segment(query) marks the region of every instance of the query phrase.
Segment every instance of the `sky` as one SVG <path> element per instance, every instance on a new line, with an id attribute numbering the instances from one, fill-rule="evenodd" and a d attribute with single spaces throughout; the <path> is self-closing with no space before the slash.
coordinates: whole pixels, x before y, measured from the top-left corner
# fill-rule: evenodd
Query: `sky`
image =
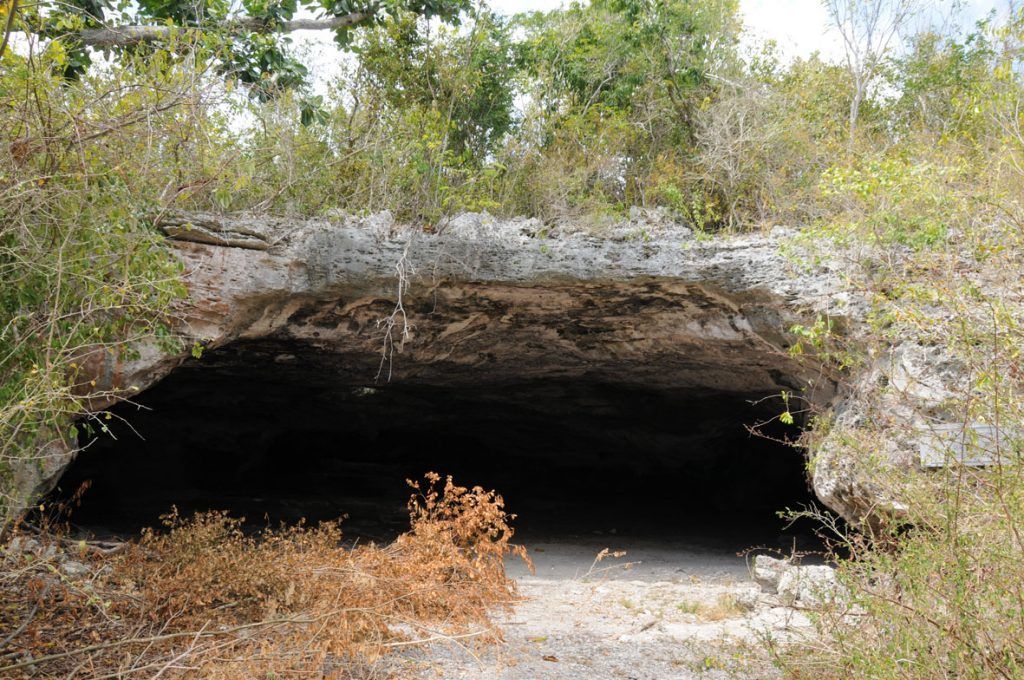
<path id="1" fill-rule="evenodd" d="M 827 60 L 840 61 L 843 57 L 843 40 L 836 31 L 828 26 L 828 16 L 820 0 L 738 0 L 745 29 L 742 40 L 753 48 L 764 40 L 774 40 L 778 45 L 780 56 L 785 60 L 809 55 L 817 51 Z M 333 37 L 328 31 L 299 31 L 291 36 L 312 73 L 312 85 L 315 92 L 324 93 L 340 73 L 345 59 L 334 45 Z M 992 10 L 1005 10 L 1008 0 L 932 0 L 928 20 L 939 23 L 952 18 L 960 26 L 969 27 Z M 503 14 L 556 9 L 564 4 L 559 0 L 489 0 L 489 6 Z"/>
<path id="2" fill-rule="evenodd" d="M 778 43 L 784 55 L 790 58 L 807 56 L 816 51 L 826 58 L 839 59 L 842 55 L 841 40 L 828 25 L 828 17 L 821 0 L 740 0 L 741 11 L 750 39 L 773 39 Z M 491 0 L 490 4 L 496 11 L 506 14 L 513 14 L 519 12 L 556 9 L 563 4 L 557 0 Z M 993 9 L 1006 7 L 1006 0 L 962 0 L 961 19 L 970 25 Z M 952 0 L 933 0 L 934 14 L 938 20 L 955 4 Z"/>
<path id="3" fill-rule="evenodd" d="M 739 0 L 741 14 L 745 27 L 745 41 L 750 45 L 755 45 L 766 39 L 775 40 L 784 58 L 791 59 L 819 52 L 825 59 L 839 61 L 843 55 L 841 38 L 829 24 L 828 17 L 821 0 Z M 299 31 L 291 35 L 296 47 L 306 54 L 314 72 L 314 79 L 319 86 L 329 81 L 340 72 L 341 56 L 334 44 L 332 35 L 325 31 Z M 1005 12 L 1007 5 L 1013 0 L 922 0 L 933 8 L 929 13 L 929 20 L 937 22 L 954 15 L 960 26 L 969 27 L 993 10 Z M 561 0 L 489 0 L 489 7 L 502 14 L 509 15 L 521 12 L 554 10 L 568 3 Z M 309 14 L 307 10 L 300 9 L 300 14 Z M 952 12 L 951 7 L 960 7 Z"/>
<path id="4" fill-rule="evenodd" d="M 840 36 L 829 25 L 828 15 L 821 0 L 740 0 L 741 11 L 749 40 L 764 39 L 775 39 L 786 58 L 806 57 L 817 50 L 825 59 L 838 60 L 844 55 Z M 969 27 L 993 10 L 1005 10 L 1006 0 L 965 0 L 959 4 L 946 0 L 933 0 L 926 20 L 937 22 L 953 19 L 958 21 L 959 25 Z M 502 0 L 506 5 L 527 4 L 539 4 L 539 0 Z M 957 10 L 951 9 L 957 4 L 963 5 Z"/>
<path id="5" fill-rule="evenodd" d="M 821 0 L 740 0 L 740 9 L 746 30 L 744 39 L 748 45 L 754 46 L 767 39 L 775 41 L 784 60 L 808 56 L 816 51 L 826 60 L 839 61 L 844 57 L 840 35 L 829 25 L 828 16 Z M 293 34 L 296 46 L 308 51 L 310 58 L 306 61 L 312 67 L 314 89 L 321 92 L 340 72 L 342 60 L 328 32 L 302 31 Z M 961 26 L 969 27 L 992 10 L 1005 11 L 1008 0 L 931 0 L 927 20 L 935 22 L 947 21 L 952 14 Z M 508 15 L 529 11 L 545 11 L 556 9 L 564 4 L 561 0 L 490 0 L 489 5 L 497 12 Z M 956 13 L 950 8 L 960 6 Z"/>

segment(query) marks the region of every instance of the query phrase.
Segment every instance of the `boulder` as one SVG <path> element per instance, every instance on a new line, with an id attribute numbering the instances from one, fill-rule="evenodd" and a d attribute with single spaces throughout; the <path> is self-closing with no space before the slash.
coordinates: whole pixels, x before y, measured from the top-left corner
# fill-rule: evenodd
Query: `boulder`
<path id="1" fill-rule="evenodd" d="M 754 557 L 753 576 L 764 592 L 776 594 L 784 604 L 791 606 L 815 607 L 834 602 L 841 598 L 843 589 L 836 576 L 835 568 L 827 565 L 799 565 L 788 559 L 779 559 L 764 555 L 759 555 Z"/>

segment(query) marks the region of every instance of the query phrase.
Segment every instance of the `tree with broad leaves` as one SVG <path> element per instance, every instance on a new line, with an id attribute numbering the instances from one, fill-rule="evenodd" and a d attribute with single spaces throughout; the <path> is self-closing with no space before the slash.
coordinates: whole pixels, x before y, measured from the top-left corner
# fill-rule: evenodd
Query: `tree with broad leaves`
<path id="1" fill-rule="evenodd" d="M 309 69 L 289 53 L 289 33 L 299 30 L 332 30 L 340 47 L 348 46 L 358 28 L 381 24 L 408 12 L 457 24 L 461 12 L 469 8 L 472 0 L 241 0 L 235 3 L 228 0 L 43 0 L 30 6 L 17 0 L 0 1 L 0 30 L 4 31 L 0 46 L 0 58 L 8 47 L 12 32 L 32 33 L 49 40 L 58 41 L 66 54 L 64 75 L 70 79 L 79 76 L 92 64 L 92 49 L 116 53 L 152 49 L 176 49 L 196 39 L 213 46 L 223 75 L 247 85 L 254 96 L 265 99 L 282 90 L 303 86 Z M 300 8 L 309 16 L 299 17 Z"/>

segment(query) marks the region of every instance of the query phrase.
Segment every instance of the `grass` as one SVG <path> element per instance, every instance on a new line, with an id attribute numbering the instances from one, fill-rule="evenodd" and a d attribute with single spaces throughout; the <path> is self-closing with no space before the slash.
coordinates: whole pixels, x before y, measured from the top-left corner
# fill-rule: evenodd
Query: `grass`
<path id="1" fill-rule="evenodd" d="M 705 602 L 687 601 L 681 602 L 676 605 L 677 610 L 684 614 L 693 615 L 702 621 L 711 622 L 741 617 L 751 609 L 745 605 L 732 593 L 723 593 L 718 595 L 714 602 L 710 604 Z"/>

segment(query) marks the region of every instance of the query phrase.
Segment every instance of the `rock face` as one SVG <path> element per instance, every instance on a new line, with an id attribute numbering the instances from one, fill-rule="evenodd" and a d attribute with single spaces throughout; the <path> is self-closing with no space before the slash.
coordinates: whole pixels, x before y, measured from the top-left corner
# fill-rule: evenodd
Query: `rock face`
<path id="1" fill-rule="evenodd" d="M 787 559 L 779 559 L 759 554 L 754 560 L 752 575 L 763 591 L 777 594 L 784 604 L 815 607 L 843 600 L 844 595 L 843 587 L 839 582 L 834 568 L 827 565 L 798 565 Z"/>
<path id="2" fill-rule="evenodd" d="M 435 235 L 401 226 L 386 213 L 366 217 L 299 221 L 262 217 L 172 216 L 161 225 L 184 264 L 190 295 L 177 309 L 185 349 L 176 355 L 141 346 L 136 357 L 94 356 L 88 368 L 102 389 L 130 396 L 147 389 L 190 358 L 189 347 L 196 341 L 209 351 L 236 343 L 271 339 L 332 356 L 332 370 L 360 384 L 502 384 L 531 379 L 583 380 L 761 396 L 787 391 L 824 408 L 836 399 L 836 380 L 826 367 L 801 364 L 788 355 L 790 326 L 828 315 L 842 327 L 843 317 L 856 316 L 858 301 L 843 292 L 841 273 L 825 264 L 810 271 L 796 270 L 778 250 L 793 235 L 785 230 L 740 237 L 697 239 L 688 229 L 646 221 L 643 215 L 600 236 L 565 228 L 548 234 L 537 220 L 497 221 L 485 215 L 459 215 Z M 833 465 L 814 486 L 827 504 L 852 519 L 871 501 L 856 497 L 863 489 L 846 483 Z M 20 493 L 25 500 L 51 488 L 73 455 L 70 447 L 50 453 L 44 466 L 21 471 Z M 285 350 L 265 359 L 283 364 L 296 360 L 295 354 Z"/>

